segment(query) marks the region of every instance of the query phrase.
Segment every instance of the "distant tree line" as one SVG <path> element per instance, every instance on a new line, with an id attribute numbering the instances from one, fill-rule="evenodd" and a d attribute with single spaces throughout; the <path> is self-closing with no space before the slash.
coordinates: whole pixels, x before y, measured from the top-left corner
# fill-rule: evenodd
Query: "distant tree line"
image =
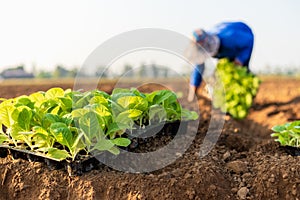
<path id="1" fill-rule="evenodd" d="M 74 68 L 70 70 L 67 69 L 62 66 L 58 65 L 54 70 L 55 71 L 46 71 L 42 70 L 36 74 L 35 78 L 72 78 L 76 77 L 77 73 L 77 68 Z"/>
<path id="2" fill-rule="evenodd" d="M 32 72 L 26 72 L 24 65 L 19 65 L 15 67 L 11 67 L 3 70 L 0 74 L 0 78 L 4 79 L 15 78 L 64 78 L 87 77 L 91 77 L 114 78 L 120 77 L 135 78 L 154 78 L 161 77 L 161 78 L 182 76 L 189 76 L 190 71 L 186 70 L 183 74 L 179 74 L 172 70 L 166 66 L 162 66 L 154 64 L 148 65 L 142 62 L 138 67 L 129 64 L 125 64 L 124 66 L 119 68 L 116 72 L 105 66 L 99 66 L 93 71 L 88 73 L 88 70 L 80 70 L 76 67 L 69 69 L 61 65 L 57 65 L 52 71 L 48 71 L 44 69 L 38 70 L 33 66 Z M 294 66 L 271 66 L 267 66 L 253 73 L 260 75 L 275 75 L 296 76 L 300 76 L 300 67 Z M 190 69 L 187 66 L 186 69 Z"/>
<path id="3" fill-rule="evenodd" d="M 39 78 L 43 79 L 52 78 L 64 78 L 87 77 L 98 77 L 107 78 L 126 77 L 130 78 L 133 77 L 140 78 L 151 77 L 149 78 L 164 77 L 162 78 L 180 76 L 172 70 L 165 66 L 159 66 L 155 64 L 147 65 L 143 63 L 139 67 L 135 67 L 129 64 L 125 64 L 123 68 L 115 72 L 104 66 L 100 66 L 96 68 L 94 72 L 88 72 L 84 70 L 79 70 L 75 67 L 71 69 L 69 69 L 61 65 L 57 65 L 52 71 L 48 71 L 44 69 L 38 71 L 34 66 L 31 73 L 26 71 L 24 66 L 22 65 L 16 67 L 12 67 L 4 70 L 0 75 L 1 77 L 6 79 L 9 78 Z"/>

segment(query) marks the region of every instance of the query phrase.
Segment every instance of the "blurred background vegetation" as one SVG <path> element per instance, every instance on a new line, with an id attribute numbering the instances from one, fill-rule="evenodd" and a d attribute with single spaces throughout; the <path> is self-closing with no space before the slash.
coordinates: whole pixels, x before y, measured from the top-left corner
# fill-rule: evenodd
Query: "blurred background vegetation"
<path id="1" fill-rule="evenodd" d="M 120 77 L 133 78 L 175 78 L 180 76 L 184 76 L 189 77 L 191 72 L 187 67 L 187 70 L 181 73 L 177 73 L 172 70 L 167 66 L 162 66 L 154 64 L 147 65 L 141 62 L 140 66 L 135 66 L 128 64 L 126 64 L 115 72 L 104 66 L 97 67 L 95 72 L 90 73 L 85 73 L 85 70 L 83 70 L 78 67 L 65 67 L 62 65 L 58 65 L 52 70 L 47 71 L 43 69 L 38 71 L 36 67 L 32 67 L 31 71 L 25 70 L 27 69 L 24 65 L 20 65 L 6 68 L 0 72 L 0 79 L 25 79 L 51 79 L 64 78 L 87 77 L 99 77 L 103 78 L 112 79 Z M 274 76 L 295 77 L 300 77 L 300 67 L 282 66 L 272 67 L 272 71 L 270 67 L 266 66 L 265 68 L 257 72 L 254 72 L 256 75 L 266 77 Z"/>

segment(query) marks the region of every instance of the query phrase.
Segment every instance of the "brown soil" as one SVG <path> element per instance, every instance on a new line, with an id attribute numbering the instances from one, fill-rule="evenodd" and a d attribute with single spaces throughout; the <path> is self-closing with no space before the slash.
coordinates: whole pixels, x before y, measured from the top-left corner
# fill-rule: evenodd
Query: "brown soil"
<path id="1" fill-rule="evenodd" d="M 65 170 L 57 170 L 49 169 L 44 163 L 32 162 L 20 159 L 13 160 L 10 156 L 0 159 L 0 199 L 116 199 L 199 199 L 300 199 L 300 157 L 294 157 L 287 154 L 270 136 L 272 126 L 293 120 L 300 119 L 300 80 L 292 79 L 282 79 L 278 78 L 265 80 L 262 84 L 253 106 L 247 119 L 238 121 L 226 116 L 222 133 L 217 144 L 209 154 L 203 158 L 199 159 L 199 149 L 207 130 L 210 117 L 210 101 L 200 96 L 198 101 L 201 112 L 200 122 L 197 135 L 192 144 L 185 153 L 178 158 L 174 163 L 162 169 L 149 173 L 136 174 L 120 172 L 105 166 L 82 175 L 69 177 Z M 42 84 L 1 84 L 0 89 L 0 97 L 13 97 L 24 94 L 28 94 L 40 90 L 46 90 L 51 87 L 58 86 L 65 88 L 73 88 L 72 83 L 58 82 L 50 82 Z M 113 87 L 114 83 L 101 84 L 100 89 L 110 92 Z M 145 91 L 163 88 L 158 85 L 140 87 Z M 157 145 L 164 144 L 165 141 L 155 141 Z M 184 101 L 183 106 L 190 108 L 188 103 Z M 177 84 L 179 88 L 181 83 L 170 83 L 169 85 Z M 152 144 L 145 147 L 151 150 Z"/>

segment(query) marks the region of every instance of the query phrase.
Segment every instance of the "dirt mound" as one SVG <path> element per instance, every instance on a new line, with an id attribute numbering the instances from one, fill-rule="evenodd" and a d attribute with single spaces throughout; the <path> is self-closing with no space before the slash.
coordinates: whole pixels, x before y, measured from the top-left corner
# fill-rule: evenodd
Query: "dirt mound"
<path id="1" fill-rule="evenodd" d="M 280 79 L 271 79 L 263 82 L 247 119 L 238 121 L 226 116 L 222 133 L 219 138 L 217 143 L 209 154 L 200 160 L 199 155 L 200 148 L 208 128 L 210 119 L 211 103 L 207 99 L 200 97 L 198 102 L 201 112 L 199 127 L 194 127 L 197 131 L 197 135 L 188 149 L 184 154 L 178 154 L 178 159 L 170 165 L 162 169 L 148 173 L 126 173 L 115 170 L 103 165 L 98 168 L 82 175 L 69 177 L 65 170 L 49 169 L 45 164 L 37 162 L 31 162 L 20 159 L 13 160 L 10 156 L 0 159 L 0 199 L 142 199 L 295 199 L 300 198 L 300 164 L 300 158 L 288 155 L 279 145 L 270 138 L 270 128 L 275 125 L 300 118 L 300 107 L 299 103 L 300 95 L 300 90 L 295 88 L 300 84 L 300 80 Z M 39 90 L 45 90 L 54 86 L 69 88 L 73 85 L 61 82 L 50 84 L 29 86 L 23 85 L 1 85 L 0 92 L 0 97 L 12 97 L 23 94 L 27 94 Z M 108 92 L 113 88 L 113 83 L 100 85 Z M 152 87 L 144 86 L 145 91 L 162 87 L 153 85 Z M 165 145 L 166 140 L 156 141 L 155 145 Z M 154 145 L 144 146 L 142 150 L 151 150 Z M 192 107 L 186 101 L 183 106 L 189 108 Z M 181 83 L 170 83 L 170 85 L 178 84 L 175 86 L 179 88 Z"/>

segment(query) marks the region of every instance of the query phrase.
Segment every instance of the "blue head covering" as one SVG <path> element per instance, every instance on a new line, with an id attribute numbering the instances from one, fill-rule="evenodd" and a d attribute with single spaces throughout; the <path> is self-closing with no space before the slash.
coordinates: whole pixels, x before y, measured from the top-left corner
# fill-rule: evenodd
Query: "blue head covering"
<path id="1" fill-rule="evenodd" d="M 210 54 L 208 55 L 215 56 L 217 53 L 220 45 L 220 41 L 219 39 L 216 35 L 210 34 L 205 31 L 202 29 L 192 32 L 196 42 Z"/>

